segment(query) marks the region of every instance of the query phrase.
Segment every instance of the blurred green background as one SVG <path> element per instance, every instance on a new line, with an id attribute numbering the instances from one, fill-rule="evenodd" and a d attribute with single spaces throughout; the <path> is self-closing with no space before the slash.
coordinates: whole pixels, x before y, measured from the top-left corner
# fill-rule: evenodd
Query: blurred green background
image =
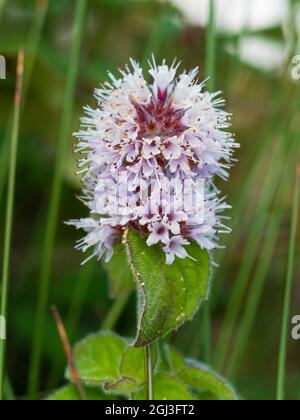
<path id="1" fill-rule="evenodd" d="M 212 365 L 232 380 L 241 394 L 248 399 L 271 399 L 275 398 L 279 342 L 288 253 L 288 246 L 296 166 L 299 155 L 300 127 L 300 83 L 291 78 L 291 59 L 300 49 L 298 29 L 299 1 L 265 2 L 272 4 L 280 3 L 279 19 L 262 21 L 266 9 L 253 11 L 245 2 L 242 16 L 235 15 L 236 2 L 226 1 L 226 17 L 224 10 L 225 0 L 216 3 L 217 25 L 213 82 L 216 90 L 222 90 L 227 100 L 227 110 L 233 113 L 233 129 L 241 146 L 229 182 L 220 184 L 233 208 L 231 212 L 233 233 L 221 239 L 226 248 L 217 252 L 216 259 L 220 266 L 215 269 L 211 303 L 212 333 Z M 3 241 L 8 155 L 15 84 L 15 72 L 18 50 L 22 44 L 25 49 L 25 86 L 20 128 L 11 264 L 8 322 L 7 372 L 15 394 L 21 398 L 26 397 L 32 347 L 35 331 L 42 253 L 61 119 L 65 112 L 64 97 L 70 50 L 72 42 L 75 0 L 1 0 L 0 5 L 0 53 L 7 59 L 7 80 L 0 80 L 0 217 L 1 247 Z M 61 196 L 47 301 L 46 319 L 43 325 L 43 343 L 39 389 L 41 398 L 63 382 L 65 359 L 50 309 L 50 304 L 56 304 L 66 325 L 72 343 L 101 327 L 112 305 L 105 268 L 95 261 L 81 268 L 82 255 L 74 251 L 74 242 L 81 234 L 63 224 L 66 219 L 82 217 L 87 213 L 76 197 L 80 187 L 79 178 L 75 176 L 76 158 L 72 152 L 72 133 L 78 129 L 83 106 L 87 104 L 94 106 L 93 89 L 106 79 L 107 70 L 115 71 L 134 57 L 146 67 L 148 58 L 154 53 L 158 62 L 165 57 L 171 63 L 176 56 L 187 70 L 199 65 L 201 78 L 207 75 L 207 1 L 103 0 L 88 0 L 84 21 L 82 45 L 72 113 L 72 126 L 69 131 L 67 158 L 64 162 Z M 202 313 L 171 337 L 172 342 L 187 355 L 203 359 Z M 289 338 L 287 373 L 288 398 L 300 399 L 300 343 Z M 133 337 L 135 330 L 135 296 L 131 296 L 116 322 L 115 329 L 122 334 Z M 298 246 L 294 276 L 291 315 L 300 314 L 300 263 Z M 255 25 L 255 16 L 260 17 L 259 25 Z M 231 26 L 230 15 L 236 17 Z"/>

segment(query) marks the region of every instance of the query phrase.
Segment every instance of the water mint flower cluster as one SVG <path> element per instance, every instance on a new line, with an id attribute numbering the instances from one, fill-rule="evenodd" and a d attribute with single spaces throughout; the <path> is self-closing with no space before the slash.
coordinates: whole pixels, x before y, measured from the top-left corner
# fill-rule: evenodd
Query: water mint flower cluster
<path id="1" fill-rule="evenodd" d="M 84 252 L 91 248 L 92 252 L 88 258 L 105 256 L 107 262 L 112 257 L 115 243 L 121 238 L 126 228 L 136 229 L 144 236 L 149 247 L 158 244 L 165 253 L 167 264 L 173 264 L 175 257 L 187 258 L 190 241 L 195 241 L 204 249 L 211 250 L 218 246 L 218 235 L 220 231 L 227 231 L 222 213 L 228 206 L 213 183 L 216 176 L 228 179 L 228 170 L 232 165 L 234 148 L 238 146 L 232 134 L 227 131 L 230 124 L 230 116 L 222 108 L 224 101 L 218 94 L 205 91 L 205 82 L 199 83 L 197 79 L 198 69 L 177 75 L 179 65 L 175 62 L 169 67 L 165 62 L 157 66 L 153 58 L 146 80 L 138 63 L 132 60 L 118 79 L 109 73 L 110 80 L 94 92 L 98 105 L 96 109 L 86 107 L 81 129 L 76 135 L 78 139 L 77 151 L 81 154 L 79 164 L 83 179 L 83 194 L 81 198 L 89 209 L 89 217 L 69 222 L 87 233 L 76 247 Z M 203 180 L 204 188 L 199 188 L 199 180 Z M 186 199 L 193 197 L 187 207 Z M 182 186 L 189 184 L 189 189 L 185 190 Z"/>

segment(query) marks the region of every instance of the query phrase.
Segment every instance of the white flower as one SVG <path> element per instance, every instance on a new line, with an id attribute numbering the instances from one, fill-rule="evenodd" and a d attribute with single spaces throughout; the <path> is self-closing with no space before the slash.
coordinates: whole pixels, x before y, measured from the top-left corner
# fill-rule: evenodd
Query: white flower
<path id="1" fill-rule="evenodd" d="M 154 80 L 148 84 L 138 63 L 131 60 L 132 70 L 127 66 L 118 79 L 109 73 L 110 82 L 105 83 L 95 94 L 98 104 L 96 110 L 86 107 L 81 129 L 76 135 L 79 140 L 77 150 L 83 156 L 79 160 L 80 173 L 83 177 L 83 199 L 90 212 L 89 218 L 69 222 L 86 231 L 86 236 L 78 243 L 77 248 L 83 251 L 93 247 L 92 256 L 101 257 L 105 253 L 107 261 L 112 255 L 114 244 L 122 235 L 126 227 L 139 230 L 146 238 L 147 244 L 160 246 L 167 255 L 167 263 L 171 264 L 176 257 L 184 258 L 188 256 L 189 240 L 194 240 L 203 248 L 209 250 L 218 246 L 218 232 L 225 229 L 220 213 L 228 207 L 218 196 L 213 181 L 215 176 L 227 178 L 234 150 L 237 146 L 232 135 L 226 130 L 230 125 L 230 115 L 219 108 L 225 103 L 217 94 L 204 91 L 204 83 L 197 82 L 198 69 L 176 76 L 179 65 L 174 62 L 170 68 L 164 63 L 158 67 L 153 59 L 149 72 Z M 201 178 L 206 181 L 206 187 L 200 194 L 204 204 L 204 219 L 198 208 L 186 210 L 183 204 L 182 186 L 186 180 L 196 183 Z"/>

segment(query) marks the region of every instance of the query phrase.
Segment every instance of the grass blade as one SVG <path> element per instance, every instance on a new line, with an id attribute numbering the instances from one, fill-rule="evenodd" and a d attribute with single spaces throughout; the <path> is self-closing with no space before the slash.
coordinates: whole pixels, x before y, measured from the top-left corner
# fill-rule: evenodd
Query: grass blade
<path id="1" fill-rule="evenodd" d="M 42 32 L 48 7 L 48 0 L 37 0 L 36 3 L 34 17 L 30 26 L 25 45 L 25 53 L 26 59 L 24 63 L 24 76 L 22 100 L 21 107 L 21 112 L 24 107 L 26 100 L 30 84 L 32 78 L 32 74 L 35 63 Z M 13 111 L 9 117 L 7 127 L 4 137 L 0 158 L 0 204 L 2 197 L 3 191 L 8 169 L 8 161 L 6 157 L 9 150 L 9 143 L 11 135 L 13 116 Z M 0 4 L 0 21 L 1 19 L 1 2 Z M 4 6 L 4 0 L 3 1 Z"/>
<path id="2" fill-rule="evenodd" d="M 34 18 L 28 32 L 26 43 L 25 47 L 26 59 L 24 66 L 25 70 L 24 85 L 24 90 L 22 104 L 22 108 L 24 107 L 27 97 L 29 87 L 32 79 L 32 75 L 36 59 L 39 45 L 41 39 L 42 31 L 45 21 L 49 4 L 49 0 L 36 0 L 36 3 L 34 13 Z"/>
<path id="3" fill-rule="evenodd" d="M 210 0 L 209 7 L 209 20 L 207 29 L 206 46 L 206 76 L 210 78 L 207 83 L 208 90 L 212 91 L 214 90 L 215 70 L 216 44 L 215 2 L 215 0 Z M 203 342 L 204 360 L 206 363 L 210 363 L 211 354 L 211 328 L 210 309 L 210 305 L 207 300 L 203 308 Z"/>
<path id="4" fill-rule="evenodd" d="M 131 295 L 131 293 L 126 293 L 116 299 L 110 310 L 106 316 L 101 326 L 101 329 L 106 330 L 113 330 L 117 323 L 126 306 Z"/>
<path id="5" fill-rule="evenodd" d="M 143 51 L 143 55 L 141 59 L 141 65 L 144 71 L 148 71 L 148 62 L 151 58 L 153 53 L 157 62 L 160 58 L 161 52 L 163 45 L 169 42 L 168 26 L 170 25 L 170 17 L 172 16 L 172 12 L 169 10 L 171 5 L 167 2 L 164 2 L 161 7 L 161 10 L 158 16 L 153 23 L 147 42 Z"/>
<path id="6" fill-rule="evenodd" d="M 6 0 L 0 0 L 0 21 L 1 21 L 4 11 L 5 4 Z"/>
<path id="7" fill-rule="evenodd" d="M 38 388 L 42 349 L 43 335 L 43 330 L 47 305 L 49 283 L 57 223 L 62 185 L 62 177 L 65 160 L 68 149 L 68 140 L 70 135 L 72 116 L 74 104 L 74 95 L 79 64 L 80 53 L 84 22 L 86 7 L 86 0 L 77 0 L 75 9 L 74 32 L 70 55 L 65 91 L 63 112 L 57 148 L 56 158 L 50 200 L 46 224 L 46 229 L 42 253 L 41 271 L 40 275 L 36 321 L 30 367 L 28 389 L 29 397 L 34 399 Z"/>
<path id="8" fill-rule="evenodd" d="M 209 18 L 207 30 L 206 41 L 206 77 L 210 77 L 207 83 L 208 90 L 213 91 L 214 89 L 215 81 L 216 59 L 216 19 L 215 0 L 210 0 L 209 7 Z"/>
<path id="9" fill-rule="evenodd" d="M 5 400 L 8 401 L 15 401 L 16 399 L 13 389 L 8 377 L 6 376 L 4 383 L 4 392 Z"/>
<path id="10" fill-rule="evenodd" d="M 288 262 L 283 309 L 281 333 L 278 367 L 277 392 L 277 400 L 284 400 L 285 396 L 285 379 L 286 369 L 287 349 L 288 335 L 289 321 L 291 297 L 292 288 L 294 271 L 295 253 L 296 249 L 297 229 L 299 206 L 300 182 L 300 165 L 298 161 L 296 172 L 296 177 L 292 211 L 291 228 L 289 245 Z"/>
<path id="11" fill-rule="evenodd" d="M 12 227 L 14 203 L 15 182 L 16 174 L 17 155 L 19 131 L 21 98 L 22 94 L 23 71 L 24 69 L 24 52 L 22 48 L 19 52 L 17 70 L 17 81 L 15 99 L 15 109 L 13 123 L 13 128 L 11 142 L 9 165 L 8 192 L 7 198 L 5 226 L 4 243 L 3 263 L 1 295 L 1 315 L 6 319 L 7 315 L 8 301 L 9 273 L 10 263 L 10 255 L 11 241 Z M 0 340 L 0 399 L 3 399 L 5 352 L 6 344 L 5 340 Z"/>

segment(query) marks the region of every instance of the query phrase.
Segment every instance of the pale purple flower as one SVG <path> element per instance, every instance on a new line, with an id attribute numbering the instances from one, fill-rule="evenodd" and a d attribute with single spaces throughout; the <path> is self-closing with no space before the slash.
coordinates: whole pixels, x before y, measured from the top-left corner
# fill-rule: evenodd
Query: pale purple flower
<path id="1" fill-rule="evenodd" d="M 176 256 L 182 259 L 188 258 L 189 256 L 184 246 L 188 246 L 189 242 L 185 239 L 180 236 L 176 236 L 172 237 L 168 244 L 168 245 L 163 248 L 166 254 L 166 264 L 171 265 L 174 261 Z"/>
<path id="2" fill-rule="evenodd" d="M 180 146 L 179 139 L 175 136 L 174 136 L 164 140 L 162 145 L 161 150 L 163 157 L 167 160 L 179 159 L 182 153 L 181 144 Z"/>
<path id="3" fill-rule="evenodd" d="M 153 82 L 147 83 L 138 62 L 131 60 L 131 69 L 128 65 L 119 79 L 109 73 L 110 80 L 94 93 L 99 106 L 95 109 L 86 106 L 81 130 L 76 135 L 79 140 L 77 150 L 82 155 L 79 165 L 83 180 L 83 194 L 81 198 L 87 206 L 90 213 L 88 218 L 69 222 L 86 231 L 86 235 L 76 247 L 84 251 L 91 247 L 93 256 L 100 258 L 105 254 L 107 261 L 112 255 L 115 242 L 120 239 L 127 227 L 138 230 L 144 236 L 149 246 L 159 245 L 167 255 L 167 264 L 172 264 L 175 258 L 187 258 L 190 240 L 196 241 L 203 249 L 210 250 L 218 246 L 218 233 L 226 230 L 220 213 L 228 208 L 213 185 L 214 177 L 228 178 L 228 170 L 232 165 L 234 149 L 238 146 L 228 129 L 231 116 L 219 108 L 225 104 L 218 94 L 205 91 L 205 84 L 197 81 L 198 68 L 177 76 L 178 66 L 175 61 L 170 68 L 165 62 L 157 66 L 153 58 L 149 72 Z M 199 193 L 204 203 L 202 213 L 198 208 L 186 210 L 182 204 L 182 186 L 186 180 L 195 182 L 201 178 L 205 180 L 205 189 Z"/>
<path id="4" fill-rule="evenodd" d="M 154 245 L 160 242 L 167 244 L 170 242 L 169 231 L 169 226 L 163 223 L 157 223 L 150 227 L 151 234 L 150 232 L 150 234 L 147 241 L 147 245 L 150 246 Z"/>
<path id="5" fill-rule="evenodd" d="M 160 146 L 160 137 L 156 137 L 158 136 L 151 138 L 144 138 L 142 139 L 143 143 L 143 150 L 142 152 L 145 158 L 149 160 L 151 158 L 161 153 Z"/>

